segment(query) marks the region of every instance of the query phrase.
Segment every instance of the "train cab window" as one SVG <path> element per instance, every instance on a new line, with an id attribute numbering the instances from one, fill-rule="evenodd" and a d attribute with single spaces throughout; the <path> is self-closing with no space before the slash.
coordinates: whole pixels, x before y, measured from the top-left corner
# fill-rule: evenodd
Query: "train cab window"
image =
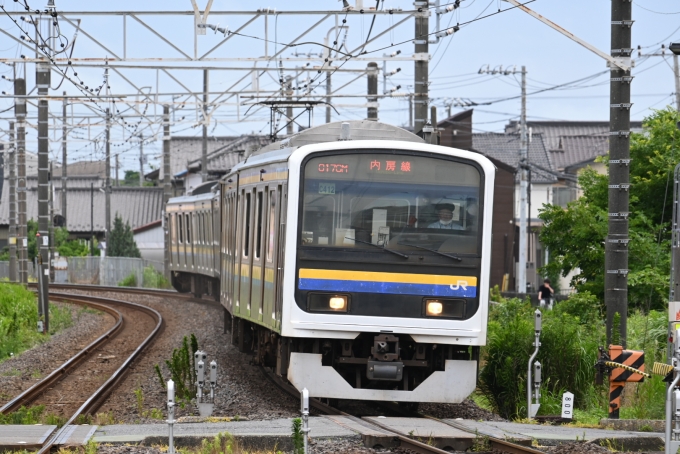
<path id="1" fill-rule="evenodd" d="M 270 211 L 269 216 L 269 225 L 267 239 L 268 243 L 267 254 L 267 261 L 272 263 L 273 259 L 275 241 L 276 219 L 276 191 L 272 190 L 269 194 L 269 207 Z"/>
<path id="2" fill-rule="evenodd" d="M 179 235 L 179 243 L 183 243 L 184 241 L 183 226 L 183 215 L 180 214 L 176 216 L 178 228 L 177 230 Z"/>
<path id="3" fill-rule="evenodd" d="M 250 229 L 251 196 L 250 192 L 245 194 L 244 219 L 244 228 L 243 249 L 243 253 L 244 257 L 249 257 Z"/>
<path id="4" fill-rule="evenodd" d="M 405 252 L 419 250 L 411 245 L 442 252 L 478 254 L 480 245 L 477 239 L 481 229 L 480 213 L 482 177 L 479 168 L 471 163 L 420 155 L 388 153 L 378 150 L 374 153 L 336 155 L 311 158 L 305 163 L 302 202 L 303 209 L 300 233 L 300 246 L 307 247 L 368 249 L 378 246 Z"/>
<path id="5" fill-rule="evenodd" d="M 256 233 L 255 242 L 255 247 L 254 251 L 256 259 L 259 259 L 261 255 L 262 224 L 263 222 L 263 192 L 257 192 L 257 215 L 256 228 L 255 235 Z"/>

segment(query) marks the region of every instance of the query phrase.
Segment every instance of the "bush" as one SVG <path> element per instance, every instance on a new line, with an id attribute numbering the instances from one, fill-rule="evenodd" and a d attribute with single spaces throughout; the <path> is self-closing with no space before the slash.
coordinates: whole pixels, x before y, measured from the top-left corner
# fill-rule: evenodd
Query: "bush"
<path id="1" fill-rule="evenodd" d="M 604 326 L 589 306 L 596 299 L 583 293 L 570 302 L 558 304 L 555 310 L 543 312 L 543 329 L 541 335 L 541 346 L 536 360 L 541 361 L 543 381 L 540 413 L 558 413 L 561 406 L 561 394 L 566 391 L 574 392 L 576 405 L 582 408 L 594 398 L 594 364 L 597 358 L 597 347 L 604 344 Z M 527 300 L 512 299 L 490 308 L 487 345 L 483 350 L 482 356 L 484 363 L 479 379 L 479 389 L 499 415 L 510 419 L 526 417 L 527 368 L 529 359 L 534 350 L 534 310 Z"/>
<path id="2" fill-rule="evenodd" d="M 164 276 L 164 275 L 155 270 L 155 268 L 151 265 L 148 266 L 143 269 L 143 287 L 148 288 L 167 289 L 171 288 L 170 284 Z"/>
<path id="3" fill-rule="evenodd" d="M 118 286 L 123 287 L 137 287 L 137 278 L 135 273 L 133 272 L 126 277 L 121 281 L 118 284 Z"/>
<path id="4" fill-rule="evenodd" d="M 195 372 L 194 355 L 198 349 L 198 341 L 193 333 L 190 340 L 185 335 L 183 338 L 182 347 L 178 349 L 173 349 L 171 360 L 166 360 L 165 362 L 175 386 L 175 396 L 177 401 L 188 401 L 195 397 L 196 393 L 195 386 Z M 156 365 L 155 370 L 163 389 L 166 389 L 166 381 L 163 376 L 158 365 Z"/>
<path id="5" fill-rule="evenodd" d="M 38 343 L 42 337 L 37 331 L 38 314 L 36 296 L 19 284 L 0 283 L 0 361 L 6 359 L 11 353 L 16 354 Z"/>

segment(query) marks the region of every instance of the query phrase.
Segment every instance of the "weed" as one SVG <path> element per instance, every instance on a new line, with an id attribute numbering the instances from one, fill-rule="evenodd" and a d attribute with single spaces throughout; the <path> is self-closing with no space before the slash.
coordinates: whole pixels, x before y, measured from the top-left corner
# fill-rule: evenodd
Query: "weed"
<path id="1" fill-rule="evenodd" d="M 146 288 L 171 289 L 171 285 L 170 284 L 163 274 L 156 271 L 152 265 L 146 266 L 143 271 L 143 282 L 142 286 Z"/>
<path id="2" fill-rule="evenodd" d="M 212 440 L 204 439 L 202 442 L 201 447 L 197 450 L 197 454 L 230 454 L 241 451 L 236 441 L 232 435 L 226 432 L 217 434 Z"/>
<path id="3" fill-rule="evenodd" d="M 49 311 L 50 315 L 49 326 L 51 335 L 52 334 L 59 332 L 72 326 L 73 322 L 72 310 L 70 307 L 61 305 L 50 305 Z"/>
<path id="4" fill-rule="evenodd" d="M 95 416 L 94 420 L 94 424 L 99 425 L 111 425 L 116 424 L 116 422 L 112 411 L 108 411 L 110 412 L 102 413 L 97 413 Z"/>
<path id="5" fill-rule="evenodd" d="M 144 397 L 142 388 L 138 388 L 134 390 L 135 398 L 136 396 L 137 410 L 140 415 L 141 414 L 143 413 L 144 405 Z"/>
<path id="6" fill-rule="evenodd" d="M 32 407 L 21 407 L 15 412 L 4 415 L 0 414 L 0 424 L 32 425 L 41 423 L 45 408 L 44 404 Z"/>
<path id="7" fill-rule="evenodd" d="M 653 432 L 654 430 L 652 426 L 648 424 L 643 424 L 639 429 L 640 432 Z"/>
<path id="8" fill-rule="evenodd" d="M 2 372 L 2 376 L 11 377 L 19 376 L 21 375 L 21 371 L 15 368 L 13 368 L 9 370 L 3 373 Z"/>
<path id="9" fill-rule="evenodd" d="M 183 338 L 182 347 L 178 349 L 174 349 L 170 360 L 166 360 L 165 362 L 175 386 L 175 395 L 176 399 L 183 408 L 183 404 L 195 397 L 195 377 L 193 364 L 194 360 L 194 355 L 198 348 L 198 343 L 194 334 L 191 334 L 191 342 L 185 335 Z M 155 369 L 162 387 L 165 389 L 166 385 L 159 366 L 156 364 Z"/>
<path id="10" fill-rule="evenodd" d="M 292 421 L 292 432 L 291 436 L 293 447 L 293 454 L 303 454 L 304 450 L 304 437 L 305 435 L 302 431 L 302 418 L 294 418 Z"/>
<path id="11" fill-rule="evenodd" d="M 487 452 L 491 451 L 491 447 L 490 440 L 489 436 L 481 435 L 475 430 L 475 437 L 473 440 L 471 448 L 470 446 L 470 451 L 477 452 Z"/>
<path id="12" fill-rule="evenodd" d="M 164 417 L 162 410 L 156 408 L 152 408 L 149 413 L 149 417 L 156 420 L 162 420 Z"/>
<path id="13" fill-rule="evenodd" d="M 240 421 L 240 414 L 239 416 L 238 414 L 234 416 L 233 421 L 238 422 Z"/>
<path id="14" fill-rule="evenodd" d="M 118 284 L 118 286 L 123 287 L 137 287 L 137 278 L 135 273 L 133 272 L 127 276 L 121 281 Z"/>
<path id="15" fill-rule="evenodd" d="M 81 414 L 75 419 L 74 423 L 78 425 L 92 425 L 93 419 L 91 415 L 89 414 Z"/>
<path id="16" fill-rule="evenodd" d="M 36 379 L 40 379 L 42 377 L 42 373 L 40 371 L 34 370 L 31 374 L 31 378 Z"/>

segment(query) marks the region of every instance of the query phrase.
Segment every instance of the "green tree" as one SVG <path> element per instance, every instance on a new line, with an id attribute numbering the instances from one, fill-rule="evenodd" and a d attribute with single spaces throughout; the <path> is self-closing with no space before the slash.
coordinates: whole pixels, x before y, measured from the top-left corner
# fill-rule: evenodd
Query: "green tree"
<path id="1" fill-rule="evenodd" d="M 670 243 L 669 226 L 672 216 L 673 169 L 680 160 L 680 132 L 675 125 L 680 117 L 671 107 L 654 113 L 643 121 L 644 133 L 631 135 L 629 241 L 629 271 L 628 278 L 630 307 L 664 309 L 667 300 L 670 265 Z M 544 206 L 540 215 L 545 225 L 540 234 L 540 240 L 550 251 L 551 261 L 543 270 L 547 275 L 560 273 L 565 276 L 574 269 L 579 270 L 571 282 L 580 291 L 589 291 L 603 301 L 604 283 L 605 241 L 608 229 L 608 176 L 597 174 L 593 169 L 587 169 L 579 176 L 579 183 L 584 195 L 568 205 L 567 209 L 552 205 Z"/>
<path id="2" fill-rule="evenodd" d="M 124 186 L 139 186 L 139 172 L 137 171 L 127 170 L 126 169 L 124 178 L 123 183 Z"/>
<path id="3" fill-rule="evenodd" d="M 141 258 L 140 252 L 135 242 L 133 233 L 128 222 L 127 221 L 124 225 L 121 217 L 117 213 L 114 220 L 114 225 L 107 246 L 107 255 L 111 257 L 132 257 Z"/>

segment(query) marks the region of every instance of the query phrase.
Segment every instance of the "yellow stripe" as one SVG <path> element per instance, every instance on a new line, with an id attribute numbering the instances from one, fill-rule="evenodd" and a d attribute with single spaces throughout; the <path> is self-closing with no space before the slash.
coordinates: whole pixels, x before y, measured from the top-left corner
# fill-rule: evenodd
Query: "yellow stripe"
<path id="1" fill-rule="evenodd" d="M 311 269 L 300 269 L 300 278 L 315 279 L 340 280 L 357 281 L 386 282 L 424 284 L 454 285 L 461 281 L 465 281 L 468 286 L 477 286 L 477 278 L 473 276 L 426 275 L 422 274 L 374 272 L 350 271 Z"/>

